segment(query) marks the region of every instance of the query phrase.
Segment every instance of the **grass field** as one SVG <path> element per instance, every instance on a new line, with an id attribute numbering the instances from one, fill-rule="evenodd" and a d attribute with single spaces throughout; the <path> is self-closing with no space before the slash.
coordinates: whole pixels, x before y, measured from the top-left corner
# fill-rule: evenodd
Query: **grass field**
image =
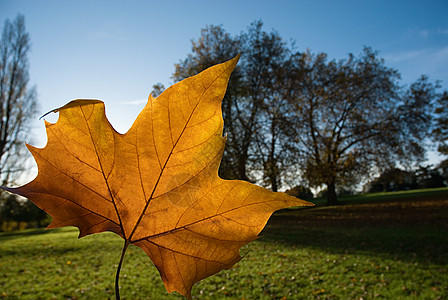
<path id="1" fill-rule="evenodd" d="M 369 195 L 344 198 L 340 206 L 282 210 L 274 214 L 262 234 L 262 238 L 244 247 L 242 252 L 246 256 L 234 267 L 202 281 L 193 288 L 193 297 L 200 299 L 392 299 L 448 299 L 448 189 L 413 191 L 414 192 Z M 123 241 L 113 234 L 105 233 L 77 239 L 78 230 L 73 227 L 53 230 L 30 230 L 0 234 L 0 299 L 114 299 L 114 277 Z M 168 295 L 157 272 L 145 254 L 138 247 L 131 247 L 127 252 L 120 281 L 122 299 L 182 299 L 177 293 Z"/>

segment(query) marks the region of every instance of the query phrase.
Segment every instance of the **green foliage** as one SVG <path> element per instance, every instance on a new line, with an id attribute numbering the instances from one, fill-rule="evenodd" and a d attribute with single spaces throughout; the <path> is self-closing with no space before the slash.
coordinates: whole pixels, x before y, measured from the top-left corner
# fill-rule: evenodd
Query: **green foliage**
<path id="1" fill-rule="evenodd" d="M 430 166 L 422 167 L 422 166 L 413 172 L 411 171 L 406 171 L 398 168 L 394 168 L 387 170 L 367 184 L 366 188 L 370 193 L 375 192 L 410 190 L 430 188 L 437 188 L 446 186 L 445 182 L 446 178 L 443 171 L 441 170 L 441 166 L 434 168 Z"/>
<path id="2" fill-rule="evenodd" d="M 300 185 L 298 185 L 292 188 L 284 192 L 287 193 L 289 195 L 294 196 L 301 199 L 308 200 L 312 199 L 314 196 L 310 188 Z"/>
<path id="3" fill-rule="evenodd" d="M 263 238 L 243 248 L 245 258 L 231 269 L 204 280 L 194 287 L 193 294 L 202 299 L 357 299 L 381 298 L 386 299 L 442 299 L 448 297 L 448 263 L 446 255 L 448 248 L 447 224 L 448 206 L 446 199 L 448 193 L 446 189 L 390 193 L 341 198 L 343 205 L 334 207 L 320 207 L 302 210 L 285 210 L 273 216 L 263 234 Z M 113 296 L 113 290 L 109 283 L 113 279 L 114 267 L 108 262 L 117 260 L 122 242 L 118 237 L 108 233 L 76 240 L 77 230 L 69 228 L 48 231 L 36 230 L 0 234 L 0 297 L 6 299 L 104 299 Z M 124 299 L 181 299 L 178 294 L 167 295 L 155 269 L 147 267 L 151 262 L 139 248 L 131 246 L 122 271 L 123 276 L 121 282 Z"/>
<path id="4" fill-rule="evenodd" d="M 383 173 L 372 181 L 369 185 L 369 192 L 374 192 L 395 191 L 409 189 L 413 189 L 417 188 L 417 184 L 415 174 L 411 172 L 402 170 L 397 168 L 393 168 Z"/>
<path id="5" fill-rule="evenodd" d="M 20 199 L 14 195 L 7 195 L 6 193 L 2 193 L 2 197 L 0 200 L 0 231 L 6 231 L 23 229 L 28 228 L 38 228 L 43 227 L 49 224 L 49 220 L 47 214 L 30 201 L 22 198 Z"/>

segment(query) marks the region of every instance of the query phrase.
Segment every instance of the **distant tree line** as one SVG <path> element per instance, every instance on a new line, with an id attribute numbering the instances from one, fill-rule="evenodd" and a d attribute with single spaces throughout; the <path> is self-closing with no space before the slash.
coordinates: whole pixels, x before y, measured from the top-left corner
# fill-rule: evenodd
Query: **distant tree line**
<path id="1" fill-rule="evenodd" d="M 431 137 L 440 145 L 438 149 L 447 155 L 448 117 L 447 92 L 439 93 L 439 84 L 430 82 L 425 75 L 407 87 L 400 85 L 400 75 L 397 70 L 387 67 L 376 51 L 366 47 L 359 56 L 349 54 L 346 59 L 330 60 L 325 53 L 298 52 L 293 45 L 284 41 L 276 31 L 267 32 L 263 30 L 262 21 L 251 23 L 247 30 L 235 35 L 228 34 L 222 26 L 208 26 L 202 30 L 199 38 L 192 41 L 192 51 L 187 57 L 176 64 L 173 78 L 176 82 L 196 74 L 208 67 L 227 60 L 241 53 L 241 59 L 233 73 L 222 106 L 227 141 L 224 155 L 219 171 L 222 178 L 247 180 L 259 183 L 276 191 L 282 188 L 296 186 L 326 188 L 328 204 L 337 204 L 337 191 L 368 181 L 375 175 L 400 166 L 411 168 L 418 165 L 425 160 L 425 138 Z"/>
<path id="2" fill-rule="evenodd" d="M 35 205 L 30 200 L 20 198 L 15 195 L 9 195 L 3 194 L 3 201 L 0 202 L 0 231 L 4 231 L 19 230 L 32 227 L 40 228 L 48 225 L 51 219 L 46 213 Z"/>
<path id="3" fill-rule="evenodd" d="M 393 168 L 385 171 L 381 174 L 370 181 L 365 187 L 365 192 L 383 192 L 407 190 L 418 189 L 446 187 L 448 182 L 448 169 L 446 164 L 441 164 L 435 167 L 429 166 L 421 166 L 414 170 L 409 171 L 398 168 Z"/>

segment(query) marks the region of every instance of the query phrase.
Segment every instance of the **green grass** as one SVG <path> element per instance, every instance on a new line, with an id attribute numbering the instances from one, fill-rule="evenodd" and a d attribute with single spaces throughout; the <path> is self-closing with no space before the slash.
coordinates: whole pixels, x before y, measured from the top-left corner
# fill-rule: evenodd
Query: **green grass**
<path id="1" fill-rule="evenodd" d="M 341 206 L 282 211 L 275 214 L 262 234 L 262 238 L 242 248 L 243 260 L 231 269 L 219 273 L 198 283 L 193 289 L 193 297 L 200 299 L 384 299 L 448 299 L 448 190 L 438 190 L 391 196 L 385 194 L 376 198 L 346 200 Z M 77 240 L 78 231 L 74 227 L 52 230 L 30 230 L 0 234 L 0 298 L 9 299 L 114 299 L 114 278 L 123 242 L 120 238 L 110 233 L 97 234 Z M 120 279 L 122 299 L 183 299 L 177 293 L 168 295 L 155 268 L 142 250 L 133 246 L 127 252 Z"/>
<path id="2" fill-rule="evenodd" d="M 364 203 L 372 201 L 376 202 L 381 201 L 393 200 L 404 199 L 409 199 L 420 198 L 428 196 L 430 197 L 448 195 L 448 187 L 441 188 L 433 188 L 412 190 L 389 192 L 381 192 L 360 194 L 352 195 L 348 195 L 340 197 L 339 200 L 342 204 L 351 203 Z M 317 205 L 321 206 L 326 204 L 326 198 L 317 198 L 310 201 Z"/>

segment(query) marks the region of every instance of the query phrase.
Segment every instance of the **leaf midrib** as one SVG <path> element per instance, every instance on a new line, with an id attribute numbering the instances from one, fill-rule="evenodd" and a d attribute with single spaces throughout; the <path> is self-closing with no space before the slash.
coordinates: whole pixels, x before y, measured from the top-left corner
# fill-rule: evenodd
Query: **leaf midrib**
<path id="1" fill-rule="evenodd" d="M 218 79 L 232 67 L 226 67 L 220 75 L 216 77 L 204 91 L 197 102 L 189 116 L 187 121 L 186 121 L 184 126 L 176 141 L 172 147 L 163 166 L 162 167 L 156 182 L 151 193 L 151 194 L 146 202 L 146 204 L 141 213 L 129 237 L 125 239 L 133 243 L 132 238 L 135 233 L 137 228 L 146 212 L 158 186 L 158 184 L 163 175 L 165 168 L 171 157 L 175 148 L 182 137 L 191 119 L 202 100 L 204 95 L 208 91 L 211 86 L 213 86 Z M 170 104 L 168 101 L 168 116 L 170 116 Z M 170 127 L 170 133 L 172 132 L 171 127 L 171 123 L 169 123 Z M 151 110 L 151 120 L 152 118 L 153 110 Z M 198 175 L 196 173 L 193 177 Z M 136 151 L 138 152 L 138 147 Z M 153 131 L 153 126 L 152 129 Z"/>

